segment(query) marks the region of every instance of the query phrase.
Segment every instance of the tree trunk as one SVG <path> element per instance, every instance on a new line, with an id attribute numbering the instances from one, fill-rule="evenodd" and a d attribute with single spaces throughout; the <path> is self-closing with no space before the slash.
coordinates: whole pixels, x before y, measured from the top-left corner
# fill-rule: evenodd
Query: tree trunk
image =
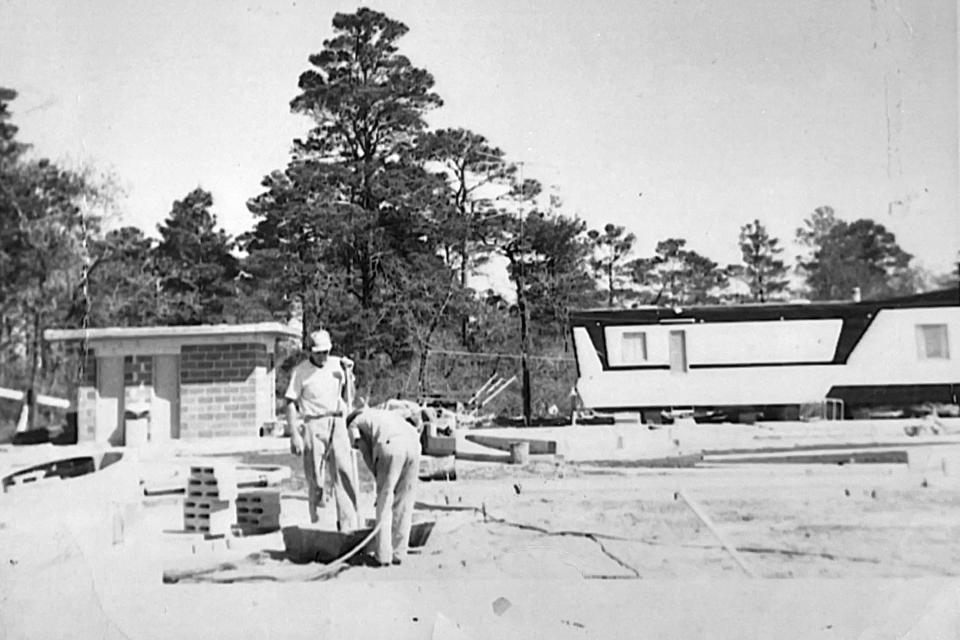
<path id="1" fill-rule="evenodd" d="M 516 283 L 517 299 L 520 318 L 521 364 L 521 371 L 523 414 L 524 425 L 529 426 L 531 422 L 532 409 L 530 380 L 530 376 L 527 358 L 528 350 L 528 328 L 527 307 L 525 293 L 525 284 L 521 266 L 518 272 Z"/>
<path id="2" fill-rule="evenodd" d="M 461 242 L 460 251 L 461 262 L 460 263 L 460 283 L 461 291 L 465 293 L 468 283 L 467 252 L 467 247 L 469 226 Z M 465 310 L 461 317 L 461 345 L 467 348 L 468 340 L 468 312 Z"/>
<path id="3" fill-rule="evenodd" d="M 427 364 L 427 360 L 429 356 L 429 347 L 423 347 L 420 352 L 419 357 L 417 385 L 418 400 L 422 402 L 425 395 L 425 383 Z"/>
<path id="4" fill-rule="evenodd" d="M 305 351 L 309 349 L 308 340 L 309 333 L 308 316 L 308 304 L 305 296 L 301 296 L 301 346 Z"/>
<path id="5" fill-rule="evenodd" d="M 35 310 L 33 316 L 33 335 L 31 339 L 31 346 L 30 350 L 31 362 L 31 367 L 30 380 L 25 399 L 28 406 L 28 430 L 34 429 L 36 425 L 37 406 L 36 401 L 37 394 L 36 390 L 39 384 L 41 357 L 40 351 L 41 347 L 41 311 Z"/>
<path id="6" fill-rule="evenodd" d="M 613 266 L 612 261 L 608 267 L 608 308 L 612 308 L 614 305 L 614 289 Z"/>

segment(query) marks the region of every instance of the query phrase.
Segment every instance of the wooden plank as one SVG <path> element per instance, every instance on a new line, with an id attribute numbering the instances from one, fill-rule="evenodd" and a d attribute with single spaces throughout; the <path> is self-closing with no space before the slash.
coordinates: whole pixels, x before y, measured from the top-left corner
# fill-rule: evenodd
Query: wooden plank
<path id="1" fill-rule="evenodd" d="M 530 447 L 529 453 L 533 455 L 557 454 L 557 441 L 495 436 L 491 436 L 475 434 L 469 434 L 465 436 L 468 441 L 484 446 L 506 452 L 510 452 L 512 444 L 522 442 L 528 442 Z"/>
<path id="2" fill-rule="evenodd" d="M 681 490 L 676 493 L 688 506 L 694 513 L 707 527 L 721 543 L 725 549 L 742 570 L 751 578 L 757 578 L 758 576 L 749 565 L 745 562 L 736 549 L 729 541 L 719 530 L 699 504 Z"/>
<path id="3" fill-rule="evenodd" d="M 37 404 L 45 406 L 63 409 L 69 409 L 71 405 L 70 401 L 65 399 L 42 394 L 36 395 Z M 5 388 L 0 387 L 0 398 L 16 401 L 23 401 L 25 397 L 25 392 L 13 389 Z"/>
<path id="4" fill-rule="evenodd" d="M 863 449 L 829 450 L 748 454 L 724 455 L 704 455 L 704 462 L 719 463 L 814 464 L 907 464 L 909 460 L 907 449 L 885 449 L 867 448 Z"/>

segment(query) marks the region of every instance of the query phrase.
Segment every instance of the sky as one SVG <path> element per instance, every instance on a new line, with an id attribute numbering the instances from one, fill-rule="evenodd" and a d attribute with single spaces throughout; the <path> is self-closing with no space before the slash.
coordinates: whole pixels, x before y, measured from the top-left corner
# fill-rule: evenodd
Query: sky
<path id="1" fill-rule="evenodd" d="M 871 218 L 889 228 L 922 267 L 941 273 L 951 269 L 959 253 L 957 28 L 955 0 L 644 0 L 535 0 L 386 0 L 364 4 L 406 24 L 411 31 L 400 41 L 401 52 L 433 75 L 444 106 L 427 116 L 431 127 L 465 127 L 483 135 L 524 166 L 525 175 L 558 187 L 567 214 L 580 216 L 593 229 L 611 222 L 637 234 L 636 256 L 650 255 L 661 238 L 684 237 L 689 247 L 723 264 L 739 262 L 739 227 L 757 218 L 787 246 L 786 261 L 794 262 L 793 232 L 817 206 L 831 205 L 842 219 Z M 125 193 L 115 225 L 133 224 L 152 236 L 174 203 L 198 185 L 212 192 L 218 222 L 235 235 L 254 224 L 244 202 L 258 193 L 261 177 L 286 165 L 292 139 L 307 133 L 309 121 L 288 111 L 309 54 L 320 51 L 335 12 L 356 10 L 358 3 L 321 1 L 159 0 L 0 0 L 0 84 L 20 92 L 11 109 L 22 141 L 33 143 L 36 154 L 115 173 Z"/>

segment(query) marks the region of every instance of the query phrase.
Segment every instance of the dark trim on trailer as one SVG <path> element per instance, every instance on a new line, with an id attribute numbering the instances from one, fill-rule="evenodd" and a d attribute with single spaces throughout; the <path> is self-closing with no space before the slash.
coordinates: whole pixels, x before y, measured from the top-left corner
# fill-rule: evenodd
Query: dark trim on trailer
<path id="1" fill-rule="evenodd" d="M 832 361 L 798 361 L 796 362 L 760 362 L 736 363 L 689 364 L 688 369 L 725 369 L 738 368 L 785 367 L 798 366 L 802 367 L 809 366 L 828 366 L 836 364 L 844 364 Z"/>
<path id="2" fill-rule="evenodd" d="M 876 316 L 881 310 L 877 309 L 863 316 L 859 316 L 844 317 L 842 320 L 842 325 L 840 334 L 838 338 L 832 362 L 832 364 L 845 364 L 854 349 L 863 337 Z"/>
<path id="3" fill-rule="evenodd" d="M 586 329 L 591 342 L 600 361 L 603 370 L 609 370 L 610 367 L 607 356 L 607 347 L 605 338 L 604 327 L 600 322 L 594 322 L 586 325 Z"/>
<path id="4" fill-rule="evenodd" d="M 675 320 L 684 319 L 697 322 L 736 322 L 863 317 L 883 309 L 888 309 L 960 306 L 956 289 L 952 288 L 918 295 L 879 301 L 853 302 L 835 302 L 692 306 L 684 308 L 648 307 L 633 309 L 599 309 L 571 310 L 569 317 L 571 326 L 587 326 L 593 323 L 600 325 L 649 324 L 661 324 L 665 320 Z"/>
<path id="5" fill-rule="evenodd" d="M 840 385 L 832 387 L 826 396 L 829 398 L 843 400 L 847 407 L 914 404 L 929 402 L 948 404 L 957 404 L 960 396 L 960 381 L 951 383 L 930 384 L 874 385 Z"/>
<path id="6" fill-rule="evenodd" d="M 576 340 L 572 324 L 569 328 L 570 343 L 573 351 L 576 377 L 578 381 L 582 376 L 580 365 L 580 358 L 577 349 Z M 576 382 L 574 382 L 574 390 L 576 390 Z"/>
<path id="7" fill-rule="evenodd" d="M 611 366 L 604 370 L 615 371 L 631 371 L 654 370 L 670 370 L 670 364 L 653 364 L 651 365 L 633 365 Z"/>

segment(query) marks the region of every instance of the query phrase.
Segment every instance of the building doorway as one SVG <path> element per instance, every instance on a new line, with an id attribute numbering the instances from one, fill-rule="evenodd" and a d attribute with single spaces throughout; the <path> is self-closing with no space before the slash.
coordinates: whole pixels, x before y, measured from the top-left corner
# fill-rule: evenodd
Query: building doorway
<path id="1" fill-rule="evenodd" d="M 670 355 L 670 366 L 671 372 L 678 373 L 683 373 L 687 372 L 688 368 L 685 338 L 685 330 L 672 330 L 669 335 Z"/>

